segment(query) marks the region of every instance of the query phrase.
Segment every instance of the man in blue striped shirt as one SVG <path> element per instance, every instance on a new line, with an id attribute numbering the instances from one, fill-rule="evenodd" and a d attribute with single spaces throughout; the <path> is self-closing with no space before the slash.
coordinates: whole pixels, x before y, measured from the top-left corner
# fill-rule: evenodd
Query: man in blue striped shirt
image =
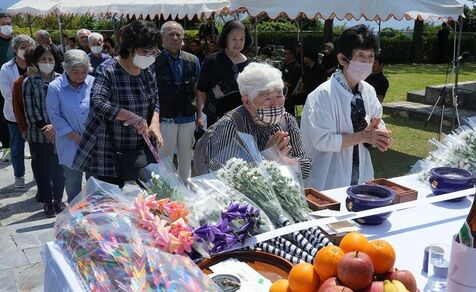
<path id="1" fill-rule="evenodd" d="M 65 185 L 69 203 L 81 190 L 83 172 L 72 168 L 72 164 L 85 126 L 89 111 L 90 91 L 95 78 L 88 74 L 90 67 L 90 62 L 86 53 L 81 50 L 74 49 L 66 52 L 63 65 L 65 71 L 61 76 L 50 83 L 48 89 L 46 101 L 48 114 L 51 122 L 56 130 L 56 146 L 59 162 L 64 167 Z"/>

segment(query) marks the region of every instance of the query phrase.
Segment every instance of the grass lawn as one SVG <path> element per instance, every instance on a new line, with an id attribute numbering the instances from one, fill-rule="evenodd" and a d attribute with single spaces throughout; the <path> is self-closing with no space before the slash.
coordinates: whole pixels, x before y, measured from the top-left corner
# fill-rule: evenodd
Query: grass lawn
<path id="1" fill-rule="evenodd" d="M 438 124 L 429 124 L 425 129 L 424 121 L 412 120 L 407 118 L 384 115 L 384 119 L 388 127 L 393 133 L 394 143 L 391 149 L 383 154 L 376 149 L 371 153 L 375 171 L 375 178 L 379 177 L 388 178 L 408 174 L 412 166 L 419 160 L 426 157 L 434 147 L 428 140 L 435 138 L 438 130 Z M 407 91 L 423 90 L 429 85 L 433 85 L 444 84 L 447 65 L 417 65 L 401 64 L 399 65 L 388 65 L 383 69 L 389 80 L 390 86 L 384 101 L 385 102 L 405 101 Z M 461 64 L 459 76 L 459 81 L 476 81 L 476 62 Z M 449 133 L 451 129 L 445 128 L 444 132 Z M 298 114 L 302 110 L 299 107 Z"/>
<path id="2" fill-rule="evenodd" d="M 426 86 L 431 85 L 445 84 L 447 65 L 441 64 L 426 64 L 420 65 L 398 64 L 396 65 L 388 65 L 384 67 L 384 72 L 388 79 L 390 85 L 384 101 L 384 102 L 406 101 L 406 92 L 425 89 Z M 476 81 L 476 63 L 463 63 L 460 65 L 459 82 L 470 81 Z M 448 81 L 450 82 L 454 82 L 454 78 Z"/>
<path id="3" fill-rule="evenodd" d="M 429 142 L 430 139 L 436 138 L 436 134 L 438 130 L 438 124 L 429 124 L 425 129 L 423 121 L 411 120 L 407 118 L 385 115 L 383 117 L 387 127 L 392 130 L 394 143 L 391 148 L 386 152 L 381 152 L 375 149 L 371 153 L 376 178 L 387 178 L 404 175 L 410 171 L 412 166 L 419 160 L 427 156 L 430 151 L 434 149 L 434 145 Z M 444 128 L 445 134 L 450 132 L 450 128 Z"/>
<path id="4" fill-rule="evenodd" d="M 407 174 L 415 162 L 427 156 L 434 147 L 428 140 L 436 137 L 438 129 L 438 124 L 430 124 L 424 129 L 424 121 L 412 120 L 405 118 L 385 115 L 384 119 L 388 127 L 393 131 L 394 143 L 391 149 L 385 153 L 381 153 L 378 151 L 373 151 L 372 155 L 375 171 L 375 177 L 383 177 L 387 178 Z M 399 65 L 389 65 L 385 67 L 384 71 L 389 80 L 390 86 L 386 96 L 384 102 L 405 101 L 407 91 L 421 90 L 430 85 L 444 84 L 447 65 L 415 65 L 401 64 Z M 459 81 L 476 81 L 476 63 L 465 63 L 460 66 Z M 450 129 L 445 127 L 444 132 L 449 133 Z M 450 82 L 454 82 L 453 78 Z"/>

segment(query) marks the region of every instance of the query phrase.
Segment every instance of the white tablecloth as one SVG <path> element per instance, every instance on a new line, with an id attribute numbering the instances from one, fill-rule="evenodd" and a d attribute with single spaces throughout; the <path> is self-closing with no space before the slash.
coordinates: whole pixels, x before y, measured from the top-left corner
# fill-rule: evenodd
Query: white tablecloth
<path id="1" fill-rule="evenodd" d="M 418 286 L 422 291 L 426 283 L 426 277 L 421 274 L 424 249 L 428 245 L 436 243 L 443 243 L 451 245 L 452 236 L 458 232 L 468 214 L 474 197 L 468 197 L 460 202 L 440 202 L 393 212 L 383 224 L 375 226 L 363 226 L 361 231 L 371 239 L 382 238 L 387 240 L 394 246 L 397 255 L 396 268 L 411 270 L 417 279 Z M 45 265 L 45 291 L 82 291 L 82 286 L 71 266 L 71 264 L 57 243 L 49 242 L 44 246 L 43 257 Z M 415 174 L 392 179 L 390 180 L 418 191 L 418 198 L 424 198 L 432 194 L 428 185 L 417 180 Z M 341 202 L 341 211 L 345 210 L 346 188 L 331 189 L 323 192 Z"/>
<path id="2" fill-rule="evenodd" d="M 452 241 L 452 236 L 458 232 L 467 216 L 474 197 L 470 196 L 460 202 L 442 202 L 420 206 L 393 212 L 388 219 L 381 224 L 376 226 L 367 226 L 361 225 L 361 232 L 367 235 L 369 239 L 383 238 L 392 244 L 395 248 L 397 257 L 395 267 L 399 269 L 403 269 L 410 270 L 417 279 L 418 286 L 422 291 L 428 279 L 421 272 L 425 247 L 431 244 L 440 243 L 451 245 Z M 401 185 L 417 190 L 419 199 L 424 198 L 432 194 L 430 187 L 426 184 L 419 181 L 415 175 L 409 175 L 390 179 L 390 180 Z M 341 202 L 341 211 L 346 210 L 345 205 L 346 191 L 347 187 L 325 191 L 323 193 Z"/>

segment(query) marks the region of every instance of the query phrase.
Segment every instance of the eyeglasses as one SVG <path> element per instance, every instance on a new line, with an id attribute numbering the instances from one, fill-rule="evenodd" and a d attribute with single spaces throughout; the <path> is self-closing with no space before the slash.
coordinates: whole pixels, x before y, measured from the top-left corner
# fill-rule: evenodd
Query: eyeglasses
<path id="1" fill-rule="evenodd" d="M 234 78 L 236 81 L 239 73 L 239 69 L 237 65 L 235 64 L 233 64 L 232 69 L 234 73 Z"/>

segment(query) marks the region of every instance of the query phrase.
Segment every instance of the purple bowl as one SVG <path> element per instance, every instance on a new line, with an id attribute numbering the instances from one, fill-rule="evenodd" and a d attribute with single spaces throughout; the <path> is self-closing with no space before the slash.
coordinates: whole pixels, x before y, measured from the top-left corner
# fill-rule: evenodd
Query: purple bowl
<path id="1" fill-rule="evenodd" d="M 432 191 L 435 195 L 440 195 L 448 193 L 455 192 L 474 187 L 474 175 L 470 171 L 463 169 L 459 168 L 445 167 L 437 167 L 430 170 L 431 176 L 429 179 L 430 186 Z M 462 201 L 464 197 L 448 200 L 446 201 L 455 202 Z"/>
<path id="2" fill-rule="evenodd" d="M 396 195 L 394 191 L 388 188 L 381 186 L 369 185 L 363 184 L 349 187 L 347 190 L 346 207 L 349 211 L 357 212 L 380 207 L 391 205 Z M 361 224 L 368 225 L 376 225 L 381 224 L 384 220 L 388 218 L 391 212 L 387 212 L 381 214 L 373 215 L 357 219 L 355 221 Z"/>

